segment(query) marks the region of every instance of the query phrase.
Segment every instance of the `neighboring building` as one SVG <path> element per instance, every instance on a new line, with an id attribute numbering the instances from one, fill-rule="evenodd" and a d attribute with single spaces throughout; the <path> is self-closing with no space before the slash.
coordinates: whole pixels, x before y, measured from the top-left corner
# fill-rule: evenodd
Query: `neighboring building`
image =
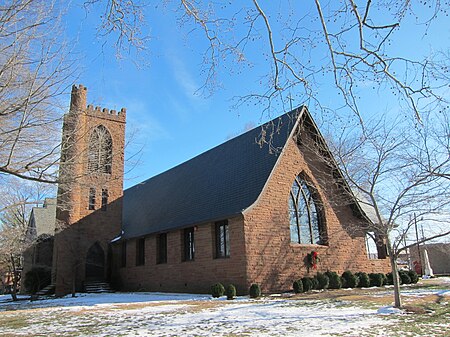
<path id="1" fill-rule="evenodd" d="M 430 243 L 426 244 L 420 244 L 421 259 L 419 257 L 416 246 L 411 247 L 409 251 L 410 253 L 410 259 L 413 264 L 416 260 L 416 264 L 422 259 L 424 255 L 423 251 L 426 249 L 428 254 L 429 261 L 434 274 L 435 275 L 450 275 L 450 243 Z M 423 265 L 423 263 L 420 264 Z"/>
<path id="2" fill-rule="evenodd" d="M 25 274 L 33 267 L 45 269 L 50 272 L 52 267 L 53 250 L 55 229 L 56 207 L 56 198 L 46 198 L 42 206 L 43 207 L 33 207 L 30 216 L 27 229 L 26 238 L 31 245 L 25 252 L 23 255 L 23 267 L 21 281 L 21 289 L 24 289 Z M 46 284 L 45 280 L 42 281 Z"/>
<path id="3" fill-rule="evenodd" d="M 81 290 L 91 280 L 107 280 L 120 290 L 195 292 L 208 292 L 215 282 L 232 283 L 244 294 L 252 283 L 259 283 L 265 292 L 288 290 L 295 279 L 321 271 L 331 270 L 341 273 L 345 270 L 373 272 L 388 272 L 389 266 L 384 247 L 377 235 L 377 259 L 368 258 L 365 229 L 370 223 L 370 212 L 362 209 L 349 190 L 308 110 L 303 106 L 224 143 L 174 168 L 123 191 L 123 165 L 125 110 L 118 112 L 86 106 L 87 88 L 73 86 L 70 110 L 64 121 L 60 184 L 58 191 L 57 229 L 53 253 L 53 271 L 57 294 L 64 294 L 74 290 Z M 305 267 L 305 259 L 314 250 L 321 258 L 316 270 Z"/>

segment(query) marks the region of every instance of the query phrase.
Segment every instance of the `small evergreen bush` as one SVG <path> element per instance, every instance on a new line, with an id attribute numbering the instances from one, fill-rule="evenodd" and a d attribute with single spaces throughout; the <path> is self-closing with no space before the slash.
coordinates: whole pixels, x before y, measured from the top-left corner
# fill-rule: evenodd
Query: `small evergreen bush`
<path id="1" fill-rule="evenodd" d="M 226 297 L 227 295 L 227 300 L 231 300 L 235 298 L 236 294 L 236 289 L 234 285 L 233 284 L 229 284 L 226 288 L 225 291 Z"/>
<path id="2" fill-rule="evenodd" d="M 309 290 L 313 289 L 313 285 L 312 278 L 308 277 L 303 277 L 301 280 L 301 281 L 303 285 L 303 291 L 306 292 L 311 291 Z"/>
<path id="3" fill-rule="evenodd" d="M 384 284 L 389 285 L 393 285 L 393 276 L 392 272 L 390 272 L 385 275 L 386 279 L 386 283 Z"/>
<path id="4" fill-rule="evenodd" d="M 325 273 L 329 278 L 329 289 L 340 289 L 342 286 L 341 279 L 339 275 L 335 272 L 328 271 Z"/>
<path id="5" fill-rule="evenodd" d="M 368 274 L 364 272 L 358 272 L 354 275 L 358 276 L 359 281 L 358 283 L 358 287 L 370 287 L 370 282 Z"/>
<path id="6" fill-rule="evenodd" d="M 312 277 L 311 276 L 312 288 L 313 289 L 319 289 L 319 282 L 316 276 Z"/>
<path id="7" fill-rule="evenodd" d="M 348 271 L 344 271 L 344 272 L 341 277 L 342 277 L 343 283 L 342 281 L 343 285 L 341 286 L 348 288 L 356 288 L 358 284 L 358 277 L 351 272 L 352 271 L 346 270 Z"/>
<path id="8" fill-rule="evenodd" d="M 34 294 L 45 287 L 50 284 L 51 280 L 51 270 L 48 268 L 38 267 L 33 268 L 25 274 L 24 285 L 27 292 L 31 294 Z"/>
<path id="9" fill-rule="evenodd" d="M 327 289 L 329 286 L 329 277 L 325 274 L 318 272 L 316 276 L 315 276 L 318 282 L 318 289 Z"/>
<path id="10" fill-rule="evenodd" d="M 411 279 L 408 272 L 404 270 L 400 270 L 399 273 L 399 278 L 401 279 L 401 283 L 404 284 L 409 284 L 411 283 Z"/>
<path id="11" fill-rule="evenodd" d="M 211 292 L 213 297 L 217 298 L 223 296 L 225 292 L 225 290 L 224 286 L 220 283 L 215 283 L 211 288 Z"/>
<path id="12" fill-rule="evenodd" d="M 411 282 L 412 284 L 416 284 L 419 280 L 419 277 L 417 273 L 413 270 L 409 270 L 408 272 L 409 278 L 410 276 Z"/>
<path id="13" fill-rule="evenodd" d="M 303 292 L 303 285 L 302 280 L 297 280 L 293 282 L 293 289 L 295 293 L 299 293 Z"/>
<path id="14" fill-rule="evenodd" d="M 369 276 L 370 286 L 373 287 L 380 287 L 383 285 L 384 281 L 384 279 L 383 274 L 379 273 L 371 273 L 367 276 Z"/>
<path id="15" fill-rule="evenodd" d="M 257 298 L 261 296 L 261 289 L 259 285 L 260 284 L 252 284 L 249 290 L 249 294 L 251 298 Z"/>

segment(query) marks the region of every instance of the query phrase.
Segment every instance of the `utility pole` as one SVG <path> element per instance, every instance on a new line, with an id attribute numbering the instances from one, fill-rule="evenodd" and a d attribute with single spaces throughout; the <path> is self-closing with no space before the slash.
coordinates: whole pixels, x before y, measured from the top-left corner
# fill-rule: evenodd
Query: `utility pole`
<path id="1" fill-rule="evenodd" d="M 407 260 L 407 262 L 409 270 L 413 270 L 414 269 L 411 261 L 410 250 L 408 247 L 405 251 L 406 256 Z M 406 238 L 406 234 L 403 238 L 404 243 L 405 247 L 407 245 Z"/>

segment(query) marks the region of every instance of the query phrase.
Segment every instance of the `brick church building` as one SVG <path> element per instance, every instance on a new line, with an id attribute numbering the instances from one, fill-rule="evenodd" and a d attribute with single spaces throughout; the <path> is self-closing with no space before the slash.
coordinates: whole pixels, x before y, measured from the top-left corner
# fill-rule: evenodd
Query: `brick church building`
<path id="1" fill-rule="evenodd" d="M 123 191 L 123 176 L 126 110 L 112 111 L 86 105 L 87 88 L 81 86 L 73 86 L 70 110 L 64 119 L 60 181 L 57 199 L 56 224 L 53 252 L 52 275 L 57 295 L 82 290 L 91 281 L 108 281 L 116 290 L 135 291 L 209 292 L 213 283 L 234 284 L 240 293 L 246 293 L 251 283 L 259 283 L 264 292 L 289 290 L 294 280 L 303 276 L 330 270 L 341 273 L 345 270 L 372 272 L 386 272 L 389 268 L 384 246 L 378 243 L 378 259 L 369 258 L 365 229 L 371 221 L 370 209 L 363 208 L 354 197 L 343 178 L 307 108 L 301 107 L 228 141 L 173 168 Z M 316 251 L 321 259 L 316 269 L 308 269 L 305 263 L 306 254 Z"/>

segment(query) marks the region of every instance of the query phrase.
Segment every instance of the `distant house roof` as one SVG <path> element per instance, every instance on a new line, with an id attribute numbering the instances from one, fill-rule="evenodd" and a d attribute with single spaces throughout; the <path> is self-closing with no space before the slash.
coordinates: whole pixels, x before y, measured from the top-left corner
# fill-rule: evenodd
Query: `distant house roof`
<path id="1" fill-rule="evenodd" d="M 169 170 L 132 187 L 124 191 L 123 204 L 123 238 L 131 238 L 159 232 L 163 232 L 196 224 L 223 219 L 239 214 L 254 203 L 262 191 L 299 117 L 305 112 L 306 108 L 300 107 L 273 120 L 249 131 L 191 159 Z"/>
<path id="2" fill-rule="evenodd" d="M 37 238 L 44 234 L 53 236 L 55 234 L 56 208 L 56 198 L 46 198 L 42 207 L 33 207 L 30 217 L 29 224 L 28 232 L 32 239 Z"/>

